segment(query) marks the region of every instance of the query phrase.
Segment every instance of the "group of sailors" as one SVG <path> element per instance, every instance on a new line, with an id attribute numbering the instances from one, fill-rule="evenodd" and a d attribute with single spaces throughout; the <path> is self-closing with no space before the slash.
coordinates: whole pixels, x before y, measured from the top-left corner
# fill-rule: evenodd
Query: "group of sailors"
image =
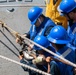
<path id="1" fill-rule="evenodd" d="M 50 51 L 51 51 L 60 56 L 66 59 L 75 64 L 76 62 L 76 0 L 61 0 L 63 1 L 57 0 L 58 1 L 54 0 L 49 0 L 50 1 L 48 2 L 50 3 L 46 2 L 46 15 L 42 14 L 43 10 L 41 7 L 35 6 L 29 9 L 28 14 L 28 19 L 30 20 L 31 26 L 29 32 L 23 35 L 26 37 L 38 44 L 44 47 Z M 74 75 L 76 74 L 76 70 L 74 66 L 72 66 L 68 63 L 67 63 L 56 56 L 53 56 L 55 55 L 49 53 L 42 48 L 37 46 L 37 45 L 31 43 L 30 45 L 24 44 L 26 45 L 24 49 L 23 48 L 21 52 L 20 50 L 20 57 L 19 55 L 20 61 L 20 62 L 31 66 L 46 72 L 52 75 Z M 23 71 L 28 71 L 29 75 L 43 75 L 41 74 L 31 70 L 24 67 L 21 67 L 25 70 Z M 18 37 L 16 40 L 16 41 L 18 44 L 20 40 Z M 28 62 L 28 63 L 24 60 L 26 59 Z M 53 6 L 50 5 L 54 4 L 53 5 Z M 48 0 L 47 0 L 45 1 L 49 1 Z M 49 16 L 50 15 L 52 16 Z"/>

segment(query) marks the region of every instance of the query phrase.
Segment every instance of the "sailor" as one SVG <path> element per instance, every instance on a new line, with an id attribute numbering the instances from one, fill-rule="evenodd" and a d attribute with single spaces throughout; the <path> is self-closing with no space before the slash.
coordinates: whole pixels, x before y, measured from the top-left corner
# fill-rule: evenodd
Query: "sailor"
<path id="1" fill-rule="evenodd" d="M 56 25 L 50 18 L 46 17 L 42 14 L 43 10 L 43 9 L 37 6 L 33 6 L 35 7 L 30 8 L 28 12 L 28 19 L 30 20 L 31 24 L 31 25 L 30 29 L 28 33 L 25 33 L 25 36 L 30 39 L 33 40 L 36 36 L 37 35 L 42 35 L 47 36 L 49 33 L 52 27 Z M 16 40 L 17 44 L 19 41 L 18 37 Z"/>
<path id="2" fill-rule="evenodd" d="M 56 51 L 56 55 L 57 54 L 62 57 L 74 63 L 75 63 L 75 54 L 74 50 L 68 47 L 67 46 L 67 45 L 70 41 L 70 39 L 65 29 L 66 28 L 64 28 L 61 26 L 54 26 L 51 30 L 49 35 L 47 37 L 51 44 L 52 44 Z M 69 65 L 65 64 L 65 61 L 64 63 L 60 62 L 57 62 L 57 63 L 59 66 L 60 72 L 61 74 L 59 75 L 73 75 L 73 67 Z M 56 56 L 55 58 L 57 58 Z M 59 59 L 59 58 L 58 57 L 58 59 Z"/>
<path id="3" fill-rule="evenodd" d="M 68 30 L 67 30 L 69 37 L 70 35 L 71 41 L 68 45 L 68 47 L 73 48 L 75 51 L 75 56 L 76 54 L 76 0 L 69 0 L 71 1 L 67 0 L 63 0 L 58 7 L 59 11 L 62 15 L 63 17 L 64 15 L 67 19 L 69 23 L 68 26 Z M 76 71 L 75 73 L 76 69 L 74 69 L 75 75 L 76 73 Z M 75 64 L 76 62 L 76 57 L 75 59 Z"/>
<path id="4" fill-rule="evenodd" d="M 58 66 L 54 60 L 53 59 L 53 55 L 45 51 L 41 48 L 35 45 L 34 44 L 34 48 L 37 52 L 37 55 L 35 59 L 33 59 L 33 63 L 41 70 L 51 74 L 54 75 L 60 75 L 60 72 Z M 55 53 L 55 50 L 49 45 L 51 45 L 47 38 L 46 37 L 42 35 L 39 35 L 35 37 L 34 42 L 50 50 Z"/>
<path id="5" fill-rule="evenodd" d="M 57 8 L 60 3 L 62 0 L 45 0 L 46 8 L 45 15 L 51 19 L 56 23 L 54 24 L 61 25 L 66 29 L 67 29 L 68 25 L 68 24 L 67 20 L 65 16 L 61 16 L 58 11 Z"/>
<path id="6" fill-rule="evenodd" d="M 68 32 L 69 37 L 70 35 L 71 40 L 70 44 L 68 46 L 74 49 L 76 49 L 76 1 L 74 0 L 69 0 L 71 1 L 67 0 L 63 0 L 63 2 L 62 0 L 59 6 L 58 5 L 58 10 L 61 14 L 61 15 L 66 17 L 69 23 L 67 32 Z"/>
<path id="7" fill-rule="evenodd" d="M 42 14 L 43 10 L 43 9 L 37 6 L 33 6 L 35 7 L 30 8 L 28 12 L 28 19 L 30 20 L 31 26 L 29 32 L 24 34 L 24 36 L 25 36 L 30 39 L 33 40 L 34 40 L 34 38 L 38 35 L 42 35 L 47 36 L 49 33 L 52 27 L 56 25 L 55 24 L 50 18 L 46 17 Z M 27 47 L 30 47 L 28 48 L 30 52 L 31 51 L 33 47 L 33 45 L 31 44 Z M 16 42 L 19 43 L 19 38 L 18 39 L 17 37 Z M 27 57 L 28 59 L 30 58 L 28 57 Z"/>

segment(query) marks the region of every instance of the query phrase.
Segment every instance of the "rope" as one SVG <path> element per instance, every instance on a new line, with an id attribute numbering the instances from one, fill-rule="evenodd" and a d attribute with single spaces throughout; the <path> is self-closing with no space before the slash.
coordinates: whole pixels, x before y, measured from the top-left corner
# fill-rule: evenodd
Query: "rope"
<path id="1" fill-rule="evenodd" d="M 61 59 L 62 60 L 61 63 L 62 61 L 69 65 L 74 66 L 72 67 L 76 67 L 76 64 L 75 64 L 64 58 L 60 56 L 48 49 L 38 44 L 27 38 L 23 36 L 21 37 L 24 38 L 26 40 L 27 40 L 37 46 L 41 48 L 47 52 Z"/>
<path id="2" fill-rule="evenodd" d="M 4 23 L 4 27 L 5 27 L 11 30 L 16 37 L 19 37 L 17 36 L 21 37 L 35 45 L 41 48 L 47 52 L 61 59 L 61 62 L 65 62 L 65 63 L 74 67 L 76 67 L 76 64 L 75 64 L 64 58 L 60 56 L 48 49 L 47 49 L 44 47 L 38 44 L 27 38 L 21 35 L 20 34 L 9 27 Z"/>
<path id="3" fill-rule="evenodd" d="M 0 31 L 6 38 L 14 47 L 19 53 L 19 50 L 13 43 L 1 30 Z"/>
<path id="4" fill-rule="evenodd" d="M 3 42 L 0 40 L 0 41 L 4 46 L 8 48 L 8 50 L 9 50 L 13 53 L 18 57 L 20 56 L 16 53 L 9 47 Z"/>
<path id="5" fill-rule="evenodd" d="M 50 74 L 49 74 L 38 69 L 36 69 L 27 65 L 21 63 L 17 61 L 11 59 L 4 56 L 0 55 L 0 59 L 1 58 L 14 63 L 27 68 L 37 72 L 41 74 L 48 75 L 52 75 Z"/>

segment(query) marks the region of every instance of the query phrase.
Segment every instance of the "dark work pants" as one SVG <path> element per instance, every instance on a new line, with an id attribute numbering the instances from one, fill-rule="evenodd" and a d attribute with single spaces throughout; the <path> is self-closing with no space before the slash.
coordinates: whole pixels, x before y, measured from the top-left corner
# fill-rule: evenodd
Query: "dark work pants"
<path id="1" fill-rule="evenodd" d="M 51 61 L 50 63 L 51 67 L 51 69 L 50 73 L 53 75 L 60 75 L 60 71 L 58 66 L 56 62 L 55 61 Z"/>
<path id="2" fill-rule="evenodd" d="M 28 69 L 26 67 L 20 66 L 22 67 L 24 71 L 28 71 L 29 75 L 42 75 L 40 74 L 35 71 Z M 37 69 L 36 65 L 33 64 L 31 60 L 28 60 L 29 63 L 28 63 L 23 59 L 21 60 L 20 61 L 20 62 L 27 65 L 31 67 L 33 67 Z"/>
<path id="3" fill-rule="evenodd" d="M 51 70 L 50 68 L 50 74 L 55 75 L 60 75 L 60 71 L 58 66 L 56 62 L 54 61 L 52 61 L 50 62 L 50 66 Z M 47 72 L 47 68 L 48 69 L 47 65 L 37 65 L 37 68 L 45 72 Z"/>
<path id="4" fill-rule="evenodd" d="M 55 75 L 60 75 L 60 71 L 58 66 L 56 62 L 55 61 L 51 61 L 50 63 L 51 71 L 50 69 L 50 74 Z M 27 61 L 22 60 L 20 62 L 24 64 L 29 65 L 31 67 L 33 67 L 37 69 L 41 70 L 45 72 L 47 72 L 47 66 L 37 65 L 35 65 L 31 62 L 33 61 L 28 61 L 30 63 L 25 62 Z M 22 66 L 22 69 L 23 67 L 24 71 L 28 71 L 29 75 L 43 75 L 41 74 L 40 74 L 32 70 L 26 68 Z"/>

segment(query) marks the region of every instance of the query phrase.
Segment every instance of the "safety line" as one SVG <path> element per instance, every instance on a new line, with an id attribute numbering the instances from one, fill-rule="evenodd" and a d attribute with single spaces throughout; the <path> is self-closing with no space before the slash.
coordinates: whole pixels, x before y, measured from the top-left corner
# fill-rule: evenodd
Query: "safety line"
<path id="1" fill-rule="evenodd" d="M 29 66 L 21 63 L 17 61 L 11 59 L 4 56 L 0 55 L 0 59 L 1 58 L 14 63 L 27 68 L 37 72 L 41 74 L 48 75 L 52 75 L 45 72 L 35 68 Z"/>
<path id="2" fill-rule="evenodd" d="M 24 36 L 23 36 L 9 27 L 4 23 L 4 27 L 5 27 L 12 31 L 13 35 L 16 37 L 21 37 L 25 39 L 23 40 L 26 40 L 35 45 L 41 48 L 47 52 L 61 59 L 61 63 L 63 61 L 64 62 L 68 65 L 75 67 L 76 67 L 76 64 L 75 64 L 68 60 L 63 57 L 60 56 L 48 49 L 36 43 Z M 1 25 L 1 21 L 0 23 Z"/>
<path id="3" fill-rule="evenodd" d="M 19 53 L 19 50 L 13 43 L 1 30 L 0 31 L 5 37 L 13 46 Z"/>
<path id="4" fill-rule="evenodd" d="M 75 64 L 61 56 L 60 56 L 48 49 L 38 44 L 27 38 L 23 36 L 21 37 L 28 41 L 37 46 L 41 48 L 45 51 L 61 59 L 61 61 L 62 59 L 64 63 L 65 61 L 65 63 L 74 67 L 76 67 L 76 64 Z M 21 36 L 21 35 L 20 34 L 20 36 Z"/>
<path id="5" fill-rule="evenodd" d="M 6 47 L 13 53 L 18 57 L 20 56 L 16 53 L 9 47 L 3 42 L 0 40 L 1 43 Z"/>

